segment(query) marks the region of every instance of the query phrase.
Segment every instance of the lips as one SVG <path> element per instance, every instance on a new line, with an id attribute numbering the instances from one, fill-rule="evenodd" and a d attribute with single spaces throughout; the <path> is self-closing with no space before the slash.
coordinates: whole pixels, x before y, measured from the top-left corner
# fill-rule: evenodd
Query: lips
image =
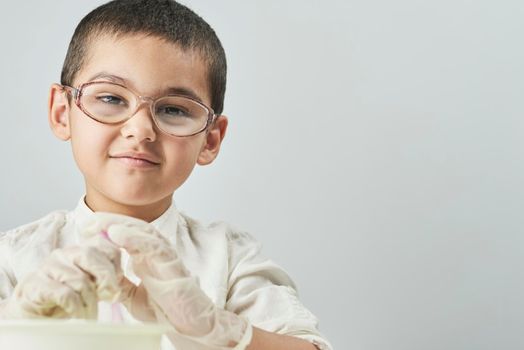
<path id="1" fill-rule="evenodd" d="M 123 153 L 119 153 L 109 156 L 112 158 L 127 158 L 132 160 L 143 161 L 154 165 L 158 165 L 160 164 L 160 160 L 156 157 L 155 156 L 148 153 L 138 152 L 121 152 Z"/>

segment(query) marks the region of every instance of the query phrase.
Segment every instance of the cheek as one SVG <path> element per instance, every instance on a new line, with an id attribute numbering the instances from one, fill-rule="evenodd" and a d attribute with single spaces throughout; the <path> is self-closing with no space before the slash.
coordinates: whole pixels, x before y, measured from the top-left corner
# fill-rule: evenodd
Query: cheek
<path id="1" fill-rule="evenodd" d="M 173 139 L 168 142 L 164 143 L 166 145 L 164 149 L 165 151 L 166 163 L 172 171 L 183 176 L 188 174 L 194 167 L 202 147 L 203 138 L 198 135 L 194 135 L 197 137 L 187 138 Z"/>
<path id="2" fill-rule="evenodd" d="M 107 155 L 108 146 L 112 136 L 112 132 L 108 132 L 107 128 L 100 127 L 100 124 L 92 120 L 82 116 L 77 116 L 72 120 L 71 129 L 71 144 L 75 160 L 79 167 L 83 171 L 88 171 L 93 169 L 101 159 Z"/>

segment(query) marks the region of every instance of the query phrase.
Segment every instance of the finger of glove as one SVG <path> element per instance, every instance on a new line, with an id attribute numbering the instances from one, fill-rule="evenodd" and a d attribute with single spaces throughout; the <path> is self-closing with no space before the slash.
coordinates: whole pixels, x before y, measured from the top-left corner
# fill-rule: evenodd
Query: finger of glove
<path id="1" fill-rule="evenodd" d="M 142 259 L 146 256 L 159 260 L 167 260 L 176 257 L 176 254 L 166 239 L 159 233 L 156 230 L 149 228 L 145 230 L 141 227 L 117 224 L 109 226 L 107 233 L 109 239 L 118 246 L 123 248 L 135 259 Z"/>
<path id="2" fill-rule="evenodd" d="M 99 234 L 91 237 L 83 242 L 84 246 L 96 248 L 100 252 L 104 254 L 113 264 L 115 267 L 120 268 L 121 254 L 120 248 L 115 244 L 109 240 L 107 236 L 103 234 Z"/>
<path id="3" fill-rule="evenodd" d="M 111 260 L 116 261 L 115 257 L 120 258 L 120 252 L 117 245 L 110 238 L 108 234 L 109 227 L 118 225 L 139 230 L 153 235 L 157 233 L 155 227 L 145 221 L 128 216 L 105 212 L 95 212 L 90 217 L 81 232 L 82 240 L 88 245 L 97 247 L 108 255 Z"/>
<path id="4" fill-rule="evenodd" d="M 143 322 L 157 322 L 155 315 L 150 305 L 147 291 L 143 285 L 136 285 L 127 279 L 121 280 L 121 286 L 122 292 L 119 301 L 120 302 L 125 305 L 126 309 L 131 313 L 134 318 Z"/>
<path id="5" fill-rule="evenodd" d="M 76 247 L 71 249 L 61 250 L 56 250 L 52 253 L 48 271 L 53 269 L 53 266 L 74 265 L 88 275 L 90 279 L 96 286 L 96 292 L 98 299 L 102 300 L 111 301 L 115 300 L 118 296 L 120 290 L 119 283 L 121 272 L 119 273 L 120 266 L 115 267 L 114 263 L 108 259 L 106 255 L 93 247 Z"/>
<path id="6" fill-rule="evenodd" d="M 129 225 L 137 227 L 141 227 L 145 229 L 152 225 L 144 221 L 128 216 L 117 214 L 105 212 L 96 212 L 91 215 L 81 231 L 81 236 L 85 239 L 89 239 L 90 237 L 99 235 L 101 231 L 102 232 L 107 231 L 108 227 L 115 224 Z"/>
<path id="7" fill-rule="evenodd" d="M 131 302 L 135 295 L 137 287 L 137 285 L 132 282 L 127 278 L 123 275 L 119 283 L 120 291 L 119 295 L 118 302 L 122 303 L 126 306 L 128 302 Z"/>
<path id="8" fill-rule="evenodd" d="M 22 317 L 51 317 L 55 318 L 76 317 L 82 318 L 89 317 L 91 312 L 85 305 L 80 294 L 67 285 L 55 280 L 43 273 L 35 273 L 18 285 L 14 295 L 14 301 Z"/>
<path id="9" fill-rule="evenodd" d="M 81 297 L 86 314 L 82 317 L 91 318 L 96 314 L 98 300 L 97 297 L 97 287 L 94 281 L 89 274 L 74 264 L 64 263 L 58 260 L 51 264 L 50 263 L 43 272 L 47 274 L 48 277 L 69 287 L 81 296 Z"/>
<path id="10" fill-rule="evenodd" d="M 148 224 L 144 221 L 123 215 L 101 212 L 96 212 L 91 215 L 80 231 L 80 240 L 82 245 L 93 246 L 97 248 L 108 256 L 110 260 L 120 265 L 120 249 L 107 238 L 107 230 L 110 225 L 116 223 L 124 223 L 135 222 L 135 224 Z"/>
<path id="11" fill-rule="evenodd" d="M 108 230 L 108 236 L 113 242 L 126 250 L 130 255 L 133 266 L 133 270 L 139 277 L 143 279 L 152 277 L 163 280 L 172 278 L 183 277 L 189 274 L 178 257 L 173 247 L 171 247 L 167 240 L 156 231 L 152 233 L 144 231 L 138 228 L 119 225 L 111 225 Z"/>

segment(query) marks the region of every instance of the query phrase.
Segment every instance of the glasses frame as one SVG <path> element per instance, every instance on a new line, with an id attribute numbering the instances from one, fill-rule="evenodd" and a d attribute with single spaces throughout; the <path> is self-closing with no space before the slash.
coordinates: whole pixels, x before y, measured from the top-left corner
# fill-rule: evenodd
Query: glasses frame
<path id="1" fill-rule="evenodd" d="M 208 129 L 209 126 L 216 120 L 217 116 L 212 109 L 194 98 L 183 94 L 170 94 L 154 98 L 140 95 L 137 92 L 122 84 L 114 82 L 102 81 L 92 81 L 81 84 L 76 88 L 71 86 L 59 84 L 64 91 L 72 96 L 77 107 L 86 115 L 92 119 L 103 124 L 107 124 L 111 125 L 124 123 L 136 115 L 137 111 L 146 103 L 149 104 L 151 117 L 158 129 L 169 136 L 178 137 L 188 137 L 196 135 Z M 126 119 L 114 123 L 108 122 L 102 122 L 88 112 L 83 106 L 81 102 L 83 91 L 86 87 L 95 84 L 99 84 L 101 83 L 115 85 L 126 89 L 132 93 L 136 100 L 136 107 L 132 114 Z M 180 97 L 185 98 L 199 105 L 208 111 L 207 121 L 203 128 L 189 135 L 175 135 L 167 132 L 161 128 L 155 115 L 154 108 L 157 101 L 166 97 Z"/>

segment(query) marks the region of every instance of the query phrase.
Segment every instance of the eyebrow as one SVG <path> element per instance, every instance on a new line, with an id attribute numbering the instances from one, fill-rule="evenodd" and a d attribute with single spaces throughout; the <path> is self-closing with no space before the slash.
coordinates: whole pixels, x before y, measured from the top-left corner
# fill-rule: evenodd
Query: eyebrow
<path id="1" fill-rule="evenodd" d="M 184 87 L 169 87 L 162 92 L 168 95 L 175 94 L 183 95 L 191 98 L 203 104 L 204 104 L 203 100 L 201 99 L 199 95 L 195 93 L 192 89 Z M 99 79 L 105 79 L 117 83 L 127 86 L 130 85 L 128 80 L 122 77 L 106 72 L 99 72 L 91 77 L 88 81 L 90 82 Z"/>

